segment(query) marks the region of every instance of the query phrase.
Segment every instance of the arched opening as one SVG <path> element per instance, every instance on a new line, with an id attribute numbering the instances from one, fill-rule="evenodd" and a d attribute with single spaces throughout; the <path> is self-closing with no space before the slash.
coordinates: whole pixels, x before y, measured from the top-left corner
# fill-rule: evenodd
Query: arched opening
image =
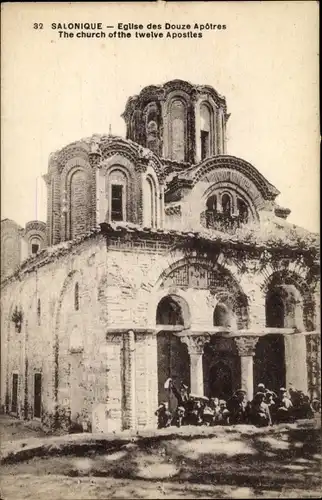
<path id="1" fill-rule="evenodd" d="M 200 133 L 201 155 L 201 160 L 208 158 L 212 153 L 212 114 L 208 105 L 204 103 L 200 105 Z"/>
<path id="2" fill-rule="evenodd" d="M 157 335 L 157 353 L 158 375 L 158 400 L 159 404 L 164 401 L 168 402 L 170 410 L 174 410 L 177 405 L 177 401 L 173 394 L 164 386 L 168 378 L 171 378 L 178 390 L 182 382 L 190 388 L 190 360 L 187 348 L 187 346 L 180 341 L 180 339 L 171 332 L 165 331 L 160 331 Z"/>
<path id="3" fill-rule="evenodd" d="M 107 192 L 109 193 L 109 211 L 110 217 L 108 218 L 112 221 L 125 221 L 127 218 L 126 210 L 127 188 L 127 177 L 125 173 L 120 169 L 116 168 L 111 171 L 108 177 L 109 188 Z"/>
<path id="4" fill-rule="evenodd" d="M 215 195 L 213 195 L 208 198 L 206 203 L 207 209 L 208 211 L 212 211 L 216 212 L 217 210 L 217 196 Z"/>
<path id="5" fill-rule="evenodd" d="M 222 196 L 222 210 L 225 215 L 231 215 L 231 207 L 232 209 L 231 199 L 230 195 L 226 193 L 225 192 Z"/>
<path id="6" fill-rule="evenodd" d="M 185 161 L 186 127 L 186 112 L 185 105 L 183 101 L 179 99 L 175 99 L 171 102 L 170 109 L 170 155 L 171 159 L 178 161 Z"/>
<path id="7" fill-rule="evenodd" d="M 188 306 L 185 300 L 178 296 L 172 295 L 171 296 L 167 296 L 161 299 L 158 305 L 156 315 L 156 322 L 158 325 L 179 326 L 188 326 L 190 316 Z"/>
<path id="8" fill-rule="evenodd" d="M 232 373 L 230 367 L 225 362 L 219 361 L 213 365 L 210 369 L 209 376 L 209 397 L 215 397 L 226 400 L 230 398 L 233 392 L 233 380 Z"/>
<path id="9" fill-rule="evenodd" d="M 248 221 L 248 208 L 246 204 L 242 199 L 238 198 L 237 201 L 237 207 L 238 211 L 239 219 L 241 223 L 247 223 Z"/>
<path id="10" fill-rule="evenodd" d="M 159 332 L 157 336 L 157 352 L 158 374 L 158 394 L 159 404 L 163 401 L 167 401 L 171 410 L 175 409 L 177 402 L 175 397 L 163 386 L 169 377 L 179 389 L 181 381 L 190 387 L 190 361 L 188 353 L 187 346 L 181 342 L 179 338 L 171 331 L 171 327 L 186 327 L 190 325 L 190 314 L 188 304 L 183 298 L 176 295 L 168 295 L 160 300 L 156 313 L 156 321 L 157 325 L 164 325 L 165 329 Z"/>
<path id="11" fill-rule="evenodd" d="M 284 328 L 285 322 L 285 308 L 284 301 L 282 295 L 282 290 L 279 288 L 274 288 L 268 291 L 266 298 L 265 311 L 266 309 L 266 326 L 274 328 Z"/>
<path id="12" fill-rule="evenodd" d="M 218 303 L 215 308 L 214 310 L 213 317 L 213 325 L 215 326 L 219 326 L 226 327 L 228 328 L 232 326 L 231 323 L 232 323 L 231 319 L 231 312 L 226 304 L 220 303 Z"/>
<path id="13" fill-rule="evenodd" d="M 154 180 L 148 175 L 145 182 L 145 195 L 144 212 L 145 226 L 155 228 L 157 224 L 157 208 L 156 189 Z"/>
<path id="14" fill-rule="evenodd" d="M 39 237 L 33 236 L 35 237 L 30 238 L 30 253 L 31 255 L 35 255 L 40 251 L 41 247 L 41 240 Z"/>
<path id="15" fill-rule="evenodd" d="M 263 383 L 265 387 L 276 392 L 282 387 L 285 387 L 286 381 L 285 352 L 284 337 L 280 334 L 271 334 L 261 337 L 257 342 L 254 360 L 254 387 L 255 391 L 258 383 Z"/>

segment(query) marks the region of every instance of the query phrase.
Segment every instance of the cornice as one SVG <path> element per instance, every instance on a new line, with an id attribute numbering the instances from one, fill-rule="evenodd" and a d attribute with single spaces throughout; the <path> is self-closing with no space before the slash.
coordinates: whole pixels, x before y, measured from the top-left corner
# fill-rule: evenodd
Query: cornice
<path id="1" fill-rule="evenodd" d="M 165 101 L 168 95 L 176 91 L 185 92 L 192 100 L 196 100 L 200 96 L 205 94 L 210 95 L 219 106 L 224 109 L 225 114 L 228 118 L 226 101 L 225 97 L 220 94 L 210 85 L 196 85 L 184 80 L 179 79 L 175 79 L 160 85 L 150 85 L 143 88 L 138 95 L 131 96 L 126 102 L 125 109 L 121 116 L 127 122 L 135 109 L 142 108 L 151 100 Z"/>

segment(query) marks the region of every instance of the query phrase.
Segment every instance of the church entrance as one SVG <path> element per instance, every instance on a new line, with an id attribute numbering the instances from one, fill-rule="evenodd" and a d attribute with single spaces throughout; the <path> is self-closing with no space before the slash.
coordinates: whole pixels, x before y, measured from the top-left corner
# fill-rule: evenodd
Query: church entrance
<path id="1" fill-rule="evenodd" d="M 179 389 L 180 385 L 182 382 L 190 388 L 190 364 L 189 357 L 186 345 L 181 342 L 179 338 L 174 335 L 170 332 L 162 331 L 157 334 L 157 351 L 158 373 L 158 403 L 168 402 L 170 410 L 174 410 L 177 405 L 177 401 L 173 394 L 165 387 L 165 383 L 169 377 L 172 379 L 175 386 Z"/>
<path id="2" fill-rule="evenodd" d="M 264 336 L 258 340 L 254 358 L 254 386 L 255 390 L 259 383 L 263 383 L 265 387 L 277 393 L 281 387 L 285 387 L 286 381 L 285 354 L 284 338 L 282 334 L 270 334 Z"/>
<path id="3" fill-rule="evenodd" d="M 184 328 L 185 322 L 188 312 L 188 306 L 182 298 L 175 295 L 169 295 L 160 300 L 156 315 L 156 322 L 159 328 L 163 329 L 157 334 L 157 352 L 158 374 L 158 403 L 169 402 L 169 410 L 174 410 L 177 405 L 177 401 L 173 394 L 165 386 L 166 379 L 171 378 L 178 389 L 181 383 L 183 383 L 190 387 L 190 361 L 187 348 L 174 333 Z"/>

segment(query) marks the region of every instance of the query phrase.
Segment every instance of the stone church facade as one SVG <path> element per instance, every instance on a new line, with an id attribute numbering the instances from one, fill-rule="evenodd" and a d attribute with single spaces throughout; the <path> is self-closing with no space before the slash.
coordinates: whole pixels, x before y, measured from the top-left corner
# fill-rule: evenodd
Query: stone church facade
<path id="1" fill-rule="evenodd" d="M 157 426 L 154 413 L 160 401 L 168 400 L 172 409 L 176 403 L 163 387 L 167 378 L 186 383 L 194 394 L 227 398 L 239 387 L 245 388 L 249 399 L 260 381 L 275 391 L 282 386 L 303 390 L 312 397 L 320 397 L 320 333 L 319 250 L 316 236 L 286 221 L 290 211 L 277 205 L 278 190 L 248 161 L 226 154 L 226 126 L 229 116 L 225 99 L 212 88 L 175 80 L 159 86 L 149 86 L 128 100 L 123 115 L 126 125 L 126 138 L 109 135 L 97 135 L 77 141 L 52 154 L 44 178 L 47 185 L 47 223 L 31 220 L 24 229 L 8 219 L 1 222 L 2 258 L 2 358 L 1 389 L 3 410 L 22 419 L 38 418 L 47 426 L 68 428 L 75 421 L 86 430 L 96 428 L 93 419 L 97 408 L 103 408 L 106 431 Z"/>

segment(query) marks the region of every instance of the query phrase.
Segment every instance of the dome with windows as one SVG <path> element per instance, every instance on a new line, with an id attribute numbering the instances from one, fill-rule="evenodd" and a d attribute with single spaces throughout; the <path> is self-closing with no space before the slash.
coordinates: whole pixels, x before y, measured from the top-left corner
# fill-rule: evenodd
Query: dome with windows
<path id="1" fill-rule="evenodd" d="M 188 82 L 180 80 L 173 80 L 159 86 L 149 86 L 144 88 L 139 95 L 129 98 L 123 116 L 127 129 L 126 137 L 150 149 L 158 155 L 173 161 L 194 164 L 213 155 L 225 153 L 225 134 L 226 124 L 229 117 L 227 113 L 226 100 L 212 86 L 202 85 L 193 85 Z"/>

